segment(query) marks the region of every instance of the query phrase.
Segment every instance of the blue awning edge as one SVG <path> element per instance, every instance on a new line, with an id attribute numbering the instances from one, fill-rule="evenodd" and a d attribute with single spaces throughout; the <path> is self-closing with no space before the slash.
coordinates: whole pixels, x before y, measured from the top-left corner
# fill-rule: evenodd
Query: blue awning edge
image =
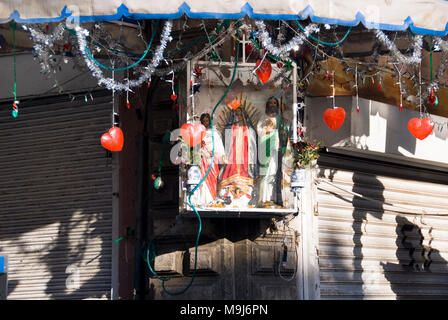
<path id="1" fill-rule="evenodd" d="M 448 21 L 445 25 L 445 30 L 433 30 L 414 26 L 412 19 L 408 16 L 401 25 L 397 24 L 390 24 L 376 23 L 367 21 L 362 13 L 358 12 L 354 20 L 345 20 L 316 16 L 310 5 L 296 15 L 286 14 L 265 14 L 255 13 L 251 5 L 247 2 L 238 13 L 200 12 L 192 12 L 188 4 L 184 2 L 175 13 L 135 13 L 129 11 L 126 5 L 122 4 L 118 7 L 116 13 L 111 15 L 96 15 L 75 17 L 75 19 L 82 23 L 105 21 L 119 21 L 122 17 L 135 20 L 158 19 L 177 19 L 185 15 L 193 19 L 238 19 L 247 16 L 253 19 L 262 20 L 293 20 L 297 19 L 302 20 L 309 19 L 316 23 L 354 27 L 361 24 L 368 29 L 379 29 L 389 31 L 403 31 L 409 29 L 414 33 L 435 36 L 444 36 L 448 34 Z M 58 22 L 68 18 L 72 18 L 70 10 L 66 7 L 64 7 L 59 17 L 44 18 L 46 17 L 25 19 L 20 17 L 20 13 L 16 11 L 12 12 L 8 19 L 0 20 L 0 23 L 5 23 L 9 21 L 14 20 L 19 23 L 39 23 Z"/>

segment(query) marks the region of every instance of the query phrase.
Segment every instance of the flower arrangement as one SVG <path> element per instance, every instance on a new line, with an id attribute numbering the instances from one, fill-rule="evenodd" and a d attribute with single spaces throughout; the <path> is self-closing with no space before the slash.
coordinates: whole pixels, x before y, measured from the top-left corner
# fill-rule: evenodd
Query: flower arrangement
<path id="1" fill-rule="evenodd" d="M 312 141 L 306 140 L 304 141 L 300 141 L 294 144 L 293 143 L 295 165 L 299 168 L 305 168 L 309 166 L 313 161 L 319 158 L 319 150 L 321 146 L 321 141 Z"/>

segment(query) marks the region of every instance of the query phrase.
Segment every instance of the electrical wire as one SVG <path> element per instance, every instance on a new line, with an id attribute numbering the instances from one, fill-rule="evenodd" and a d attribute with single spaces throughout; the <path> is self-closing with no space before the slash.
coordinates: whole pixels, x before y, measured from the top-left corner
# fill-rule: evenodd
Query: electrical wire
<path id="1" fill-rule="evenodd" d="M 212 112 L 211 117 L 212 143 L 212 152 L 210 165 L 205 175 L 200 181 L 193 189 L 190 193 L 188 197 L 188 203 L 195 213 L 198 219 L 199 224 L 198 233 L 195 244 L 195 254 L 194 267 L 192 275 L 190 281 L 186 287 L 180 291 L 176 292 L 171 292 L 167 290 L 164 283 L 170 279 L 170 277 L 161 277 L 155 272 L 151 266 L 151 262 L 153 262 L 155 258 L 154 254 L 150 260 L 149 255 L 150 249 L 154 253 L 155 247 L 150 245 L 154 242 L 152 242 L 148 245 L 146 255 L 146 261 L 148 265 L 149 269 L 154 276 L 162 281 L 162 288 L 165 293 L 169 295 L 180 295 L 186 292 L 191 286 L 194 280 L 196 274 L 197 268 L 197 251 L 199 244 L 200 235 L 202 230 L 202 221 L 200 216 L 195 207 L 191 202 L 191 197 L 195 191 L 199 188 L 208 175 L 213 165 L 214 156 L 215 150 L 215 145 L 213 125 L 214 114 L 217 108 L 228 94 L 231 88 L 234 81 L 237 70 L 238 61 L 239 55 L 239 46 L 237 46 L 236 53 L 234 69 L 232 77 L 230 83 L 225 92 L 215 106 Z M 236 31 L 238 36 L 238 29 L 237 31 Z"/>
<path id="2" fill-rule="evenodd" d="M 314 40 L 320 44 L 328 46 L 337 46 L 344 42 L 348 36 L 352 28 L 351 26 L 350 26 L 343 38 L 339 41 L 335 43 L 331 43 L 323 41 L 309 34 L 308 37 Z M 297 24 L 304 33 L 305 31 L 305 30 L 301 25 L 298 20 L 295 20 Z"/>
<path id="3" fill-rule="evenodd" d="M 117 68 L 113 68 L 106 66 L 102 64 L 94 58 L 90 50 L 86 44 L 85 50 L 86 49 L 87 54 L 92 61 L 100 67 L 106 70 L 115 71 L 121 71 L 128 70 L 136 66 L 142 62 L 148 53 L 151 47 L 158 27 L 159 21 L 157 19 L 155 27 L 152 34 L 149 44 L 148 44 L 146 49 L 142 56 L 134 63 L 126 67 Z"/>
<path id="4" fill-rule="evenodd" d="M 295 252 L 295 265 L 294 272 L 291 277 L 287 278 L 284 277 L 281 273 L 281 266 L 283 262 L 282 259 L 279 259 L 278 270 L 279 277 L 283 280 L 288 282 L 293 280 L 296 277 L 297 273 L 297 267 L 298 259 L 297 248 L 295 244 L 294 246 L 294 250 L 291 251 Z"/>
<path id="5" fill-rule="evenodd" d="M 382 205 L 384 205 L 399 209 L 400 209 L 404 210 L 402 211 L 394 209 L 383 209 L 385 210 L 405 215 L 412 215 L 416 216 L 420 215 L 425 216 L 431 216 L 435 217 L 448 216 L 448 214 L 431 214 L 424 211 L 426 210 L 420 209 L 423 213 L 416 213 L 415 211 L 409 212 L 409 210 L 413 209 L 398 206 L 390 204 L 388 204 L 383 201 L 371 198 L 355 192 L 347 190 L 336 185 L 335 184 L 323 179 L 316 179 L 318 183 L 322 183 L 323 182 L 343 191 L 347 193 L 366 200 L 373 202 L 379 203 Z M 332 192 L 327 189 L 321 187 L 317 187 L 317 189 L 327 192 Z"/>

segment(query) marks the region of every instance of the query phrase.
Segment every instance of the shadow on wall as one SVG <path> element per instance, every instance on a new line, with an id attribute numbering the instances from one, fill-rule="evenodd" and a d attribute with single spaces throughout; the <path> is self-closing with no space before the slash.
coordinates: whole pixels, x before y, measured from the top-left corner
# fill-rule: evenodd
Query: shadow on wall
<path id="1" fill-rule="evenodd" d="M 369 214 L 377 219 L 382 220 L 384 209 L 385 199 L 383 195 L 384 191 L 384 186 L 374 175 L 370 176 L 369 175 L 366 181 L 366 176 L 355 171 L 352 178 L 353 182 L 352 192 L 359 194 L 354 196 L 352 201 L 353 209 L 352 216 L 353 220 L 352 224 L 353 234 L 353 254 L 354 258 L 353 263 L 354 271 L 358 272 L 362 275 L 365 272 L 362 263 L 364 258 L 362 237 L 365 232 L 366 231 L 362 229 L 366 226 Z M 364 277 L 361 276 L 361 287 L 360 291 L 365 294 L 364 290 L 368 290 L 367 285 L 364 281 Z M 367 198 L 374 199 L 375 201 L 368 200 Z"/>
<path id="2" fill-rule="evenodd" d="M 42 264 L 47 263 L 51 277 L 46 286 L 45 292 L 53 299 L 81 299 L 106 298 L 110 299 L 110 262 L 111 248 L 106 244 L 110 242 L 110 237 L 106 237 L 103 233 L 97 231 L 103 228 L 101 221 L 101 214 L 97 213 L 84 214 L 85 219 L 81 220 L 73 215 L 70 220 L 60 224 L 57 238 L 53 240 L 51 249 L 41 259 Z M 67 250 L 69 244 L 71 248 Z M 60 265 L 57 261 L 61 261 Z"/>
<path id="3" fill-rule="evenodd" d="M 54 97 L 37 100 L 27 105 L 25 100 L 20 116 L 12 122 L 10 118 L 10 103 L 0 106 L 0 128 L 3 133 L 0 137 L 3 152 L 0 161 L 1 174 L 4 179 L 0 179 L 0 195 L 2 203 L 0 210 L 0 252 L 7 254 L 9 259 L 8 290 L 8 299 L 81 299 L 109 297 L 111 285 L 111 177 L 111 165 L 106 153 L 99 143 L 98 138 L 110 124 L 109 110 L 100 107 L 110 104 L 110 97 L 97 94 L 94 103 L 75 101 L 67 105 L 67 97 Z M 42 112 L 53 116 L 41 120 Z M 17 132 L 21 133 L 20 139 L 11 139 Z M 86 129 L 86 120 L 93 128 Z"/>
<path id="4" fill-rule="evenodd" d="M 353 248 L 351 258 L 339 257 L 343 259 L 352 259 L 352 268 L 342 267 L 343 271 L 350 280 L 350 292 L 345 290 L 345 285 L 338 282 L 331 285 L 338 285 L 337 291 L 355 298 L 367 298 L 375 296 L 385 297 L 390 294 L 389 289 L 394 293 L 396 299 L 446 299 L 448 292 L 448 265 L 446 260 L 439 251 L 431 246 L 434 239 L 432 227 L 424 222 L 418 215 L 410 221 L 405 217 L 399 215 L 395 216 L 396 225 L 395 232 L 396 257 L 399 263 L 380 261 L 378 270 L 374 261 L 381 259 L 376 256 L 378 250 L 388 250 L 375 241 L 375 226 L 370 233 L 367 228 L 368 222 L 372 220 L 383 220 L 379 224 L 384 227 L 391 222 L 384 221 L 385 206 L 393 205 L 385 201 L 385 187 L 377 176 L 355 171 L 352 176 L 353 186 L 352 192 L 356 194 L 352 198 L 341 192 L 324 190 L 334 197 L 347 203 L 348 207 L 353 207 L 352 216 L 352 244 Z M 330 170 L 322 168 L 319 175 L 333 181 L 337 174 L 337 169 Z M 338 246 L 338 251 L 349 245 L 339 240 L 337 234 L 346 233 L 340 229 L 332 238 L 333 246 Z M 369 271 L 371 263 L 375 264 L 374 270 Z M 388 281 L 389 285 L 383 283 L 383 278 Z M 393 256 L 384 259 L 394 260 Z M 368 219 L 372 216 L 376 219 Z M 387 238 L 391 238 L 388 234 Z"/>
<path id="5" fill-rule="evenodd" d="M 325 190 L 325 192 L 333 196 L 346 203 L 348 207 L 354 208 L 351 215 L 352 219 L 352 254 L 351 261 L 353 268 L 353 274 L 360 275 L 352 285 L 357 287 L 353 288 L 356 296 L 363 296 L 367 285 L 363 279 L 364 268 L 363 267 L 364 253 L 365 249 L 363 243 L 363 236 L 365 233 L 365 227 L 367 223 L 369 215 L 381 220 L 384 213 L 383 205 L 385 204 L 385 199 L 383 195 L 384 187 L 382 183 L 377 179 L 375 175 L 368 175 L 359 173 L 355 171 L 352 177 L 353 185 L 352 192 L 357 194 L 352 198 L 341 192 Z M 334 177 L 338 171 L 337 169 L 327 169 L 321 168 L 318 177 L 325 177 L 334 182 Z M 345 246 L 334 237 L 332 240 L 334 246 Z M 374 200 L 365 199 L 367 197 Z M 348 272 L 347 268 L 344 272 Z M 325 171 L 328 172 L 326 176 Z"/>
<path id="6" fill-rule="evenodd" d="M 446 285 L 448 277 L 448 272 L 447 261 L 440 255 L 440 251 L 431 247 L 431 240 L 426 243 L 421 226 L 408 220 L 406 217 L 396 216 L 396 235 L 397 233 L 396 244 L 397 248 L 396 255 L 399 263 L 381 263 L 386 279 L 390 282 L 392 291 L 396 294 L 396 299 L 446 299 L 447 294 Z M 412 287 L 402 278 L 403 276 L 408 280 L 412 279 Z M 432 227 L 430 227 L 428 233 L 431 238 Z"/>

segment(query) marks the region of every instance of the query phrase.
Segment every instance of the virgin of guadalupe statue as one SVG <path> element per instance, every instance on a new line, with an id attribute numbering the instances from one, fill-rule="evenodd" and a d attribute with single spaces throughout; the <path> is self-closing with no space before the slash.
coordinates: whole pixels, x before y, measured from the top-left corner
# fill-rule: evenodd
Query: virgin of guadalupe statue
<path id="1" fill-rule="evenodd" d="M 247 113 L 241 105 L 231 110 L 225 123 L 224 130 L 225 153 L 227 160 L 220 172 L 219 181 L 219 196 L 226 201 L 227 205 L 233 207 L 249 207 L 253 198 L 254 184 L 254 179 L 256 175 L 257 163 L 257 142 L 256 133 L 251 120 Z"/>
<path id="2" fill-rule="evenodd" d="M 278 99 L 270 97 L 266 103 L 265 114 L 261 116 L 257 126 L 259 148 L 258 153 L 258 158 L 260 166 L 259 195 L 259 207 L 281 205 L 282 201 L 281 190 L 282 172 L 281 168 L 282 158 L 285 153 L 287 144 L 289 131 L 287 122 L 283 117 L 280 111 L 280 107 Z"/>
<path id="3" fill-rule="evenodd" d="M 201 174 L 201 178 L 203 178 L 210 166 L 213 149 L 212 133 L 214 140 L 214 150 L 213 163 L 207 176 L 196 192 L 196 203 L 201 206 L 207 206 L 213 203 L 217 196 L 217 181 L 219 173 L 219 165 L 225 162 L 225 153 L 221 137 L 219 133 L 216 129 L 211 130 L 210 123 L 210 115 L 207 113 L 203 113 L 200 118 L 201 123 L 208 129 L 201 143 L 201 162 L 200 166 Z"/>

